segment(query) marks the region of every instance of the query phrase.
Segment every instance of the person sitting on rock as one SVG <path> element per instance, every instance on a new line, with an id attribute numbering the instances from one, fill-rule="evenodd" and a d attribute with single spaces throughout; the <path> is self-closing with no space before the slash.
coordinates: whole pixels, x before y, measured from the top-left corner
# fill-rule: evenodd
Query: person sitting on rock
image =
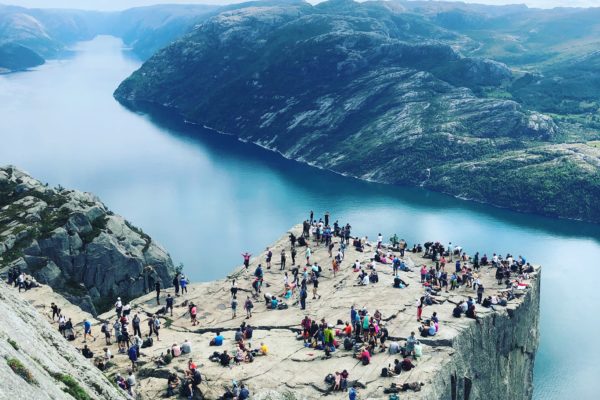
<path id="1" fill-rule="evenodd" d="M 179 357 L 182 353 L 180 346 L 179 346 L 175 343 L 172 344 L 171 350 L 173 357 Z"/>
<path id="2" fill-rule="evenodd" d="M 259 351 L 258 355 L 261 355 L 265 356 L 267 355 L 269 351 L 267 345 L 263 342 L 261 342 Z"/>
<path id="3" fill-rule="evenodd" d="M 227 350 L 224 350 L 219 359 L 220 364 L 224 367 L 229 367 L 231 359 L 231 357 L 227 352 Z"/>
<path id="4" fill-rule="evenodd" d="M 212 346 L 222 346 L 223 344 L 224 338 L 221 334 L 220 332 L 217 332 L 215 337 L 210 341 L 209 345 Z M 238 332 L 241 332 L 241 330 L 238 330 Z"/>
<path id="5" fill-rule="evenodd" d="M 409 371 L 414 368 L 416 367 L 408 357 L 405 357 L 401 363 L 401 367 L 403 371 Z"/>
<path id="6" fill-rule="evenodd" d="M 175 396 L 177 393 L 177 389 L 180 385 L 180 381 L 178 377 L 175 373 L 171 373 L 168 378 L 167 383 L 167 395 L 168 397 Z"/>
<path id="7" fill-rule="evenodd" d="M 476 316 L 475 305 L 471 305 L 468 309 L 466 313 L 466 317 L 469 318 L 476 319 Z"/>
<path id="8" fill-rule="evenodd" d="M 90 359 L 93 358 L 94 354 L 88 347 L 87 345 L 84 345 L 83 349 L 81 351 L 82 355 L 86 358 Z"/>
<path id="9" fill-rule="evenodd" d="M 180 348 L 182 354 L 187 354 L 191 353 L 192 349 L 191 343 L 188 339 L 184 339 L 186 340 L 181 344 Z"/>

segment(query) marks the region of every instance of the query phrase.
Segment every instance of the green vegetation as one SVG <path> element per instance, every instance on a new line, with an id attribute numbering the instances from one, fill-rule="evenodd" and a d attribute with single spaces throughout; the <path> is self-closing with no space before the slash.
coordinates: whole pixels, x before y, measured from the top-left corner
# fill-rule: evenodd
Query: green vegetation
<path id="1" fill-rule="evenodd" d="M 95 238 L 99 236 L 101 232 L 105 230 L 107 225 L 108 219 L 107 217 L 100 217 L 95 220 L 91 223 L 93 230 L 85 234 L 81 233 L 80 236 L 84 244 L 88 244 L 92 242 Z"/>
<path id="2" fill-rule="evenodd" d="M 92 399 L 73 377 L 67 374 L 49 372 L 53 378 L 67 386 L 62 390 L 77 400 L 90 400 Z"/>
<path id="3" fill-rule="evenodd" d="M 27 382 L 31 384 L 37 385 L 37 382 L 29 370 L 23 365 L 21 361 L 15 358 L 7 358 L 6 361 L 8 365 L 13 371 L 14 373 L 18 375 L 22 378 Z"/>
<path id="4" fill-rule="evenodd" d="M 17 352 L 19 350 L 19 346 L 18 346 L 17 342 L 10 338 L 8 338 L 7 341 Z"/>
<path id="5" fill-rule="evenodd" d="M 598 194 L 597 165 L 598 146 L 548 148 L 553 145 L 583 143 L 600 139 L 600 56 L 596 51 L 600 41 L 594 33 L 600 28 L 600 9 L 537 10 L 516 6 L 496 8 L 459 3 L 403 2 L 401 11 L 376 2 L 325 2 L 313 7 L 296 3 L 220 15 L 154 55 L 117 88 L 115 98 L 130 107 L 154 113 L 161 104 L 169 104 L 177 116 L 236 135 L 242 139 L 275 149 L 287 157 L 345 174 L 385 183 L 421 185 L 440 191 L 518 210 L 600 222 L 600 216 L 592 200 Z M 532 154 L 545 160 L 522 166 L 518 157 L 530 159 Z"/>

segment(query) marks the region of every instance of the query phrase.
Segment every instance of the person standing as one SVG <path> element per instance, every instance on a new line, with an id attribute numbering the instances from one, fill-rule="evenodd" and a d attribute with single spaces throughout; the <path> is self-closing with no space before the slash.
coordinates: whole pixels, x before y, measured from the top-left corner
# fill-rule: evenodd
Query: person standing
<path id="1" fill-rule="evenodd" d="M 309 221 L 310 225 L 312 225 L 314 218 L 314 213 L 311 209 L 310 213 L 310 217 Z"/>
<path id="2" fill-rule="evenodd" d="M 244 309 L 246 310 L 247 315 L 246 319 L 248 319 L 252 317 L 252 312 L 253 304 L 248 295 L 244 305 Z"/>
<path id="3" fill-rule="evenodd" d="M 266 263 L 267 269 L 269 269 L 271 268 L 272 252 L 269 247 L 265 250 L 267 251 L 266 256 Z"/>
<path id="4" fill-rule="evenodd" d="M 177 273 L 173 279 L 172 283 L 174 287 L 175 291 L 175 295 L 178 296 L 179 296 L 179 273 Z"/>
<path id="5" fill-rule="evenodd" d="M 377 249 L 380 249 L 382 245 L 383 237 L 381 233 L 378 234 L 377 243 Z"/>
<path id="6" fill-rule="evenodd" d="M 292 264 L 295 265 L 295 260 L 297 253 L 295 246 L 292 246 L 291 252 Z"/>
<path id="7" fill-rule="evenodd" d="M 311 248 L 307 246 L 306 250 L 305 251 L 306 262 L 306 266 L 310 266 Z"/>
<path id="8" fill-rule="evenodd" d="M 87 336 L 89 336 L 93 338 L 93 341 L 96 341 L 96 337 L 92 335 L 91 330 L 91 322 L 87 319 L 85 319 L 84 322 L 84 339 L 83 341 L 85 344 L 87 340 Z"/>
<path id="9" fill-rule="evenodd" d="M 280 270 L 284 270 L 286 265 L 286 254 L 284 249 L 281 250 L 280 266 Z"/>
<path id="10" fill-rule="evenodd" d="M 132 320 L 132 324 L 135 337 L 136 336 L 142 337 L 142 335 L 140 327 L 140 323 L 141 321 L 138 315 L 139 314 L 135 314 L 133 319 Z"/>
<path id="11" fill-rule="evenodd" d="M 251 258 L 251 254 L 247 252 L 246 252 L 242 254 L 243 260 L 243 264 L 246 270 L 249 268 L 250 258 Z"/>
<path id="12" fill-rule="evenodd" d="M 187 286 L 188 282 L 186 277 L 184 276 L 186 275 L 181 275 L 180 282 L 181 292 L 182 296 L 185 292 L 187 295 Z"/>
<path id="13" fill-rule="evenodd" d="M 115 311 L 117 315 L 118 318 L 122 317 L 121 316 L 123 305 L 120 297 L 118 297 L 116 302 L 115 305 Z"/>
<path id="14" fill-rule="evenodd" d="M 157 305 L 161 304 L 160 303 L 159 298 L 160 300 L 160 294 L 161 288 L 160 281 L 158 281 L 155 283 L 156 299 Z"/>
<path id="15" fill-rule="evenodd" d="M 481 304 L 484 291 L 484 288 L 482 284 L 479 284 L 477 290 L 477 304 Z"/>
<path id="16" fill-rule="evenodd" d="M 306 305 L 307 291 L 305 286 L 302 286 L 301 290 L 300 291 L 300 301 L 301 309 L 304 310 L 306 309 Z"/>
<path id="17" fill-rule="evenodd" d="M 170 309 L 170 315 L 173 316 L 174 298 L 169 294 L 168 293 L 166 300 L 166 311 L 169 311 Z"/>
<path id="18" fill-rule="evenodd" d="M 232 319 L 236 318 L 236 311 L 238 303 L 237 300 L 236 295 L 233 295 L 231 303 L 232 315 Z"/>
<path id="19" fill-rule="evenodd" d="M 330 215 L 329 211 L 326 211 L 324 215 L 324 220 L 325 226 L 329 226 Z"/>
<path id="20" fill-rule="evenodd" d="M 160 320 L 156 314 L 153 318 L 154 334 L 155 332 L 158 341 L 160 341 L 159 335 L 159 331 L 161 326 Z"/>

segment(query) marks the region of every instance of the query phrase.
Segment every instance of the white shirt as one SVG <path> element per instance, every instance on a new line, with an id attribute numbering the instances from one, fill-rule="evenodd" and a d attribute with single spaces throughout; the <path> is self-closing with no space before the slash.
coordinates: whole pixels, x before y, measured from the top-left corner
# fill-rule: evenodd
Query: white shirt
<path id="1" fill-rule="evenodd" d="M 379 243 L 383 241 L 383 239 L 382 235 L 378 235 L 378 241 Z"/>
<path id="2" fill-rule="evenodd" d="M 362 281 L 363 285 L 368 285 L 369 283 L 369 277 L 370 276 L 366 275 L 364 276 Z"/>
<path id="3" fill-rule="evenodd" d="M 122 307 L 122 303 L 121 300 L 118 300 L 115 304 L 115 308 L 120 308 Z"/>

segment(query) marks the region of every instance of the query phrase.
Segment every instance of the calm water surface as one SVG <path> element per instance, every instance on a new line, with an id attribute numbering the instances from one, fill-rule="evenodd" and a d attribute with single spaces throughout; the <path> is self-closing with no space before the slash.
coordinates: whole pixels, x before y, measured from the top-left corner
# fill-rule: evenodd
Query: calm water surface
<path id="1" fill-rule="evenodd" d="M 168 249 L 176 263 L 182 262 L 193 280 L 207 280 L 222 277 L 241 261 L 240 252 L 247 250 L 257 253 L 291 226 L 306 218 L 310 208 L 318 214 L 328 210 L 343 223 L 350 221 L 356 233 L 373 237 L 380 231 L 387 237 L 396 232 L 411 243 L 433 239 L 463 245 L 467 251 L 494 252 L 520 254 L 543 266 L 542 293 L 541 346 L 536 360 L 535 381 L 535 399 L 596 398 L 600 392 L 600 346 L 596 337 L 600 324 L 597 317 L 600 304 L 600 291 L 595 284 L 600 256 L 600 226 L 525 215 L 465 202 L 417 189 L 391 187 L 361 182 L 297 164 L 251 145 L 241 143 L 230 137 L 207 132 L 191 132 L 192 128 L 168 119 L 135 114 L 121 107 L 111 96 L 118 83 L 139 67 L 140 62 L 123 51 L 121 41 L 107 36 L 78 45 L 74 58 L 50 62 L 34 71 L 0 76 L 0 164 L 15 164 L 48 183 L 96 193 L 111 208 L 142 228 Z"/>

